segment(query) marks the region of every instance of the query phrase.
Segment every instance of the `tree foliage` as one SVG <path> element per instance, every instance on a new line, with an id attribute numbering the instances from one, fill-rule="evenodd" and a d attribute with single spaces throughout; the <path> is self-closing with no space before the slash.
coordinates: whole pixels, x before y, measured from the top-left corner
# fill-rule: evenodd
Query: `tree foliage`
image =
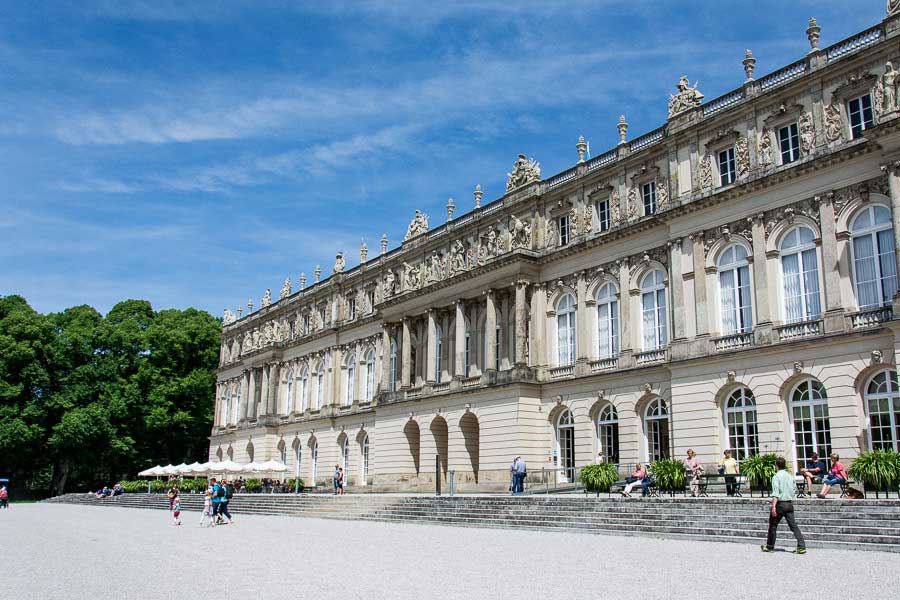
<path id="1" fill-rule="evenodd" d="M 14 485 L 28 484 L 36 493 L 62 493 L 67 487 L 90 488 L 133 475 L 138 471 L 158 463 L 204 461 L 213 414 L 215 377 L 220 339 L 220 322 L 209 314 L 195 309 L 154 311 L 149 302 L 129 299 L 114 306 L 105 317 L 89 306 L 78 306 L 48 315 L 39 314 L 20 296 L 0 297 L 0 473 L 12 475 Z"/>

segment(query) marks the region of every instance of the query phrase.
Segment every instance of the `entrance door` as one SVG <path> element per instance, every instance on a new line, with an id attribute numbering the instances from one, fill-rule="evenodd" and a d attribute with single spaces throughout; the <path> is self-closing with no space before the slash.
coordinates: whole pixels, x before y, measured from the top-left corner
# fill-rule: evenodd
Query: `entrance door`
<path id="1" fill-rule="evenodd" d="M 557 426 L 557 440 L 559 461 L 557 479 L 558 483 L 573 483 L 575 480 L 575 456 L 574 423 L 571 412 L 567 410 L 560 417 Z"/>

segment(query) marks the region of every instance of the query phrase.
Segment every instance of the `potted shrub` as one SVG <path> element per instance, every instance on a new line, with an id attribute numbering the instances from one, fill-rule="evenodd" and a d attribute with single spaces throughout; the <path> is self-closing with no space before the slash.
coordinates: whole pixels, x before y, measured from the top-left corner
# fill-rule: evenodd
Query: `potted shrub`
<path id="1" fill-rule="evenodd" d="M 767 491 L 771 489 L 771 481 L 777 470 L 776 461 L 778 457 L 775 453 L 752 455 L 740 463 L 740 473 L 746 477 L 751 490 L 755 490 Z M 790 464 L 786 467 L 790 472 Z"/>
<path id="2" fill-rule="evenodd" d="M 675 459 L 663 459 L 652 462 L 651 467 L 652 475 L 657 487 L 661 491 L 667 491 L 672 492 L 684 490 L 685 484 L 685 465 L 681 460 Z"/>
<path id="3" fill-rule="evenodd" d="M 618 473 L 615 465 L 608 463 L 601 463 L 588 465 L 582 468 L 579 475 L 579 479 L 585 486 L 586 492 L 595 492 L 599 495 L 600 492 L 609 492 L 611 485 L 618 480 Z"/>
<path id="4" fill-rule="evenodd" d="M 896 488 L 900 479 L 900 454 L 893 451 L 874 450 L 870 452 L 864 452 L 858 455 L 847 472 L 851 478 L 864 484 L 864 489 L 868 491 L 884 491 L 887 495 L 891 488 Z"/>
<path id="5" fill-rule="evenodd" d="M 291 479 L 287 479 L 285 486 L 288 491 L 292 492 L 296 489 L 298 492 L 304 490 L 304 483 L 302 479 L 289 478 Z"/>
<path id="6" fill-rule="evenodd" d="M 249 492 L 253 493 L 258 492 L 262 489 L 262 481 L 258 479 L 249 479 L 245 481 L 245 489 Z"/>

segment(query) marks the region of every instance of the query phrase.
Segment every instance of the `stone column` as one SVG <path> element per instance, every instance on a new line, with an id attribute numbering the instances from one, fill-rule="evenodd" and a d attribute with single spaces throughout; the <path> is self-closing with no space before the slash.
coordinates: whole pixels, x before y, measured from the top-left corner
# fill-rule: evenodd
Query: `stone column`
<path id="1" fill-rule="evenodd" d="M 630 353 L 632 349 L 631 329 L 630 294 L 630 271 L 627 259 L 623 259 L 619 264 L 618 276 L 619 292 L 619 334 L 620 354 L 626 353 Z"/>
<path id="2" fill-rule="evenodd" d="M 331 405 L 336 406 L 342 406 L 345 392 L 342 386 L 344 369 L 344 346 L 338 346 L 332 351 L 331 370 L 330 387 L 332 391 Z M 330 380 L 326 376 L 326 381 Z"/>
<path id="3" fill-rule="evenodd" d="M 282 363 L 278 362 L 270 366 L 270 393 L 267 414 L 278 414 L 279 410 L 279 395 L 281 374 L 282 368 L 281 369 Z"/>
<path id="4" fill-rule="evenodd" d="M 411 342 L 410 321 L 408 317 L 405 317 L 402 322 L 402 357 L 401 388 L 409 388 L 411 384 Z"/>
<path id="5" fill-rule="evenodd" d="M 496 333 L 497 322 L 496 317 L 495 294 L 493 289 L 490 289 L 485 292 L 486 304 L 485 334 L 486 338 L 485 349 L 486 354 L 484 362 L 486 371 L 496 371 L 498 367 L 496 359 L 496 346 L 497 342 Z"/>
<path id="6" fill-rule="evenodd" d="M 587 285 L 584 271 L 581 271 L 576 274 L 576 360 L 579 362 L 586 362 L 590 354 L 590 348 L 592 337 L 589 332 L 587 313 Z"/>
<path id="7" fill-rule="evenodd" d="M 526 321 L 527 317 L 526 300 L 526 294 L 528 281 L 519 279 L 515 282 L 515 355 L 514 359 L 516 365 L 526 365 Z"/>
<path id="8" fill-rule="evenodd" d="M 391 325 L 387 323 L 382 323 L 382 338 L 381 377 L 381 392 L 386 392 L 390 390 L 390 371 Z"/>
<path id="9" fill-rule="evenodd" d="M 754 336 L 754 343 L 758 345 L 766 345 L 772 341 L 772 307 L 770 303 L 770 292 L 768 282 L 768 261 L 766 249 L 766 238 L 764 214 L 759 212 L 752 220 L 753 262 L 752 266 L 754 287 L 754 295 L 753 299 L 755 311 Z"/>
<path id="10" fill-rule="evenodd" d="M 686 337 L 685 328 L 685 307 L 684 292 L 682 247 L 683 239 L 678 237 L 670 246 L 670 282 L 672 294 L 673 337 L 673 341 L 681 340 Z"/>
<path id="11" fill-rule="evenodd" d="M 893 219 L 893 230 L 895 249 L 895 255 L 898 265 L 898 273 L 900 273 L 900 161 L 893 161 L 881 167 L 882 171 L 887 174 L 889 193 L 891 199 L 891 203 Z M 893 306 L 895 318 L 900 318 L 900 311 L 897 310 L 900 305 L 900 293 L 894 296 Z"/>
<path id="12" fill-rule="evenodd" d="M 693 243 L 693 260 L 696 320 L 697 335 L 702 336 L 709 335 L 709 322 L 707 314 L 706 272 L 705 265 L 705 239 L 703 233 L 700 232 L 690 236 Z"/>
<path id="13" fill-rule="evenodd" d="M 268 413 L 267 408 L 269 402 L 270 390 L 270 365 L 263 365 L 260 370 L 261 372 L 261 381 L 259 397 L 259 404 L 257 408 L 257 416 L 262 416 Z"/>
<path id="14" fill-rule="evenodd" d="M 436 339 L 437 331 L 436 314 L 434 308 L 429 308 L 427 312 L 427 348 L 425 360 L 425 375 L 427 384 L 433 384 L 437 379 L 436 367 L 437 363 L 436 358 Z"/>
<path id="15" fill-rule="evenodd" d="M 256 415 L 256 404 L 258 393 L 258 386 L 257 382 L 258 378 L 257 373 L 257 369 L 251 367 L 249 378 L 249 385 L 245 418 L 248 419 L 255 419 Z"/>
<path id="16" fill-rule="evenodd" d="M 238 420 L 241 421 L 247 419 L 250 394 L 250 374 L 248 370 L 242 373 L 240 385 L 241 385 L 240 403 L 238 407 Z"/>
<path id="17" fill-rule="evenodd" d="M 845 331 L 845 323 L 841 298 L 841 282 L 839 270 L 839 257 L 835 226 L 833 199 L 833 191 L 814 198 L 818 203 L 821 232 L 821 240 L 822 266 L 824 278 L 825 296 L 825 308 L 824 323 L 825 333 Z"/>
<path id="18" fill-rule="evenodd" d="M 454 335 L 455 357 L 455 377 L 460 378 L 465 377 L 465 305 L 463 299 L 457 299 L 455 307 L 455 331 Z"/>

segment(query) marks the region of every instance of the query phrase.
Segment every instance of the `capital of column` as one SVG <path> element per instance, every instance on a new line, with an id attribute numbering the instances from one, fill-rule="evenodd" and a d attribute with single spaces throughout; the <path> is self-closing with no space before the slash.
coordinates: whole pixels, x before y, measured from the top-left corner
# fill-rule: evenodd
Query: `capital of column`
<path id="1" fill-rule="evenodd" d="M 823 194 L 818 195 L 814 196 L 814 202 L 818 204 L 832 204 L 834 197 L 834 191 L 830 191 Z"/>
<path id="2" fill-rule="evenodd" d="M 482 293 L 485 297 L 489 297 L 493 298 L 495 294 L 495 290 L 492 288 L 488 288 L 488 289 L 482 292 Z"/>
<path id="3" fill-rule="evenodd" d="M 881 171 L 889 175 L 900 176 L 900 159 L 895 161 L 891 161 L 887 163 L 880 166 Z"/>
<path id="4" fill-rule="evenodd" d="M 522 288 L 527 287 L 531 283 L 529 280 L 525 279 L 517 279 L 517 280 L 513 282 L 513 285 L 518 288 Z"/>

